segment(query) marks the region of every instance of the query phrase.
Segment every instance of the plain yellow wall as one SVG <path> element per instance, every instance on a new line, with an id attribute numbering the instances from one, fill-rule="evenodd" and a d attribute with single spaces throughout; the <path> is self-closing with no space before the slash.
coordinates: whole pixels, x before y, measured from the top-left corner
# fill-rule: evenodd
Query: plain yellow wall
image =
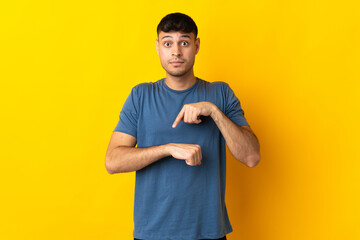
<path id="1" fill-rule="evenodd" d="M 195 75 L 209 81 L 227 81 L 240 100 L 247 119 L 260 141 L 262 160 L 256 168 L 248 168 L 228 154 L 228 167 L 226 201 L 234 232 L 228 235 L 229 240 L 247 240 L 360 239 L 359 222 L 359 127 L 360 33 L 357 1 L 276 0 L 230 1 L 57 1 L 1 1 L 0 8 L 1 152 L 0 239 L 132 239 L 133 223 L 134 173 L 108 175 L 104 165 L 106 149 L 123 104 L 132 87 L 139 83 L 159 80 L 165 76 L 155 49 L 156 27 L 162 17 L 169 13 L 179 11 L 190 15 L 198 25 L 201 44 L 195 63 Z"/>

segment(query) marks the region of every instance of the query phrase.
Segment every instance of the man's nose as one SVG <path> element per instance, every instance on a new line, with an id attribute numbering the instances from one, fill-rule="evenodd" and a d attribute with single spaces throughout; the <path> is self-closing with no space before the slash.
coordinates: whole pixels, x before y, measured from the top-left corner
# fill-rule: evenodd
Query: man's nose
<path id="1" fill-rule="evenodd" d="M 173 48 L 172 55 L 175 56 L 181 56 L 181 48 L 179 46 L 175 45 Z"/>

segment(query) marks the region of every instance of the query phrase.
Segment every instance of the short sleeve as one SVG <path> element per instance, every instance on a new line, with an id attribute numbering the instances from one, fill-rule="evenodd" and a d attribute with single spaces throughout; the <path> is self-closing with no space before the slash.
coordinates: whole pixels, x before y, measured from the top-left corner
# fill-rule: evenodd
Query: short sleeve
<path id="1" fill-rule="evenodd" d="M 239 100 L 236 96 L 233 91 L 227 83 L 225 83 L 225 90 L 224 88 L 226 102 L 225 103 L 225 110 L 224 114 L 231 120 L 236 124 L 240 126 L 247 125 L 249 125 L 244 115 L 245 114 L 242 108 Z"/>
<path id="2" fill-rule="evenodd" d="M 137 134 L 138 112 L 139 108 L 138 103 L 139 103 L 137 91 L 136 87 L 134 87 L 129 95 L 126 100 L 123 106 L 119 116 L 119 120 L 114 130 L 115 131 L 122 132 L 131 135 L 136 138 L 137 138 Z"/>

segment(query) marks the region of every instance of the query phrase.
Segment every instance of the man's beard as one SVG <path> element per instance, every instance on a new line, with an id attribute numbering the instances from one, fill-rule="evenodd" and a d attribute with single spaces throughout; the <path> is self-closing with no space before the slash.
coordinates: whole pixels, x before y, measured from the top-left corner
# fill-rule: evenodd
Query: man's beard
<path id="1" fill-rule="evenodd" d="M 165 71 L 170 75 L 176 77 L 180 77 L 186 75 L 186 73 L 189 71 L 183 70 L 181 71 Z"/>

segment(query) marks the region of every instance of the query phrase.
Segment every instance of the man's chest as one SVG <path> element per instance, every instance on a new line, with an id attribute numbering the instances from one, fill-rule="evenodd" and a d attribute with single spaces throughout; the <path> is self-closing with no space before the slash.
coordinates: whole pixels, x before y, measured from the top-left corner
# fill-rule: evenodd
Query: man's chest
<path id="1" fill-rule="evenodd" d="M 210 101 L 217 105 L 221 105 L 220 103 L 213 99 L 208 98 L 206 94 L 202 94 L 192 95 L 188 94 L 183 96 L 158 96 L 150 95 L 143 98 L 139 114 L 138 125 L 138 141 L 142 142 L 143 138 L 146 145 L 152 144 L 153 145 L 164 144 L 169 142 L 188 143 L 195 144 L 203 141 L 203 139 L 214 137 L 214 131 L 217 132 L 218 130 L 216 125 L 213 121 L 210 116 L 202 116 L 200 117 L 202 121 L 200 124 L 188 124 L 181 121 L 176 128 L 172 128 L 172 125 L 182 108 L 185 104 L 204 101 Z"/>

